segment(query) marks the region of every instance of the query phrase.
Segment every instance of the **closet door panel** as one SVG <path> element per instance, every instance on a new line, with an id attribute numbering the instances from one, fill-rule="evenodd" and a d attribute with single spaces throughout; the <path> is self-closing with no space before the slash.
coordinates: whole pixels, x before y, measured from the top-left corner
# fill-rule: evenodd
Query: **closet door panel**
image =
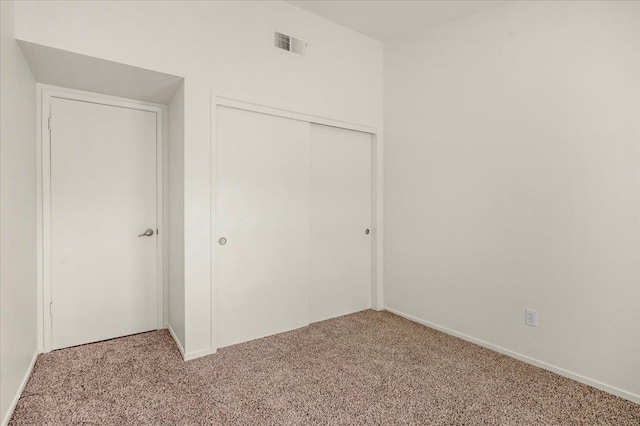
<path id="1" fill-rule="evenodd" d="M 232 108 L 219 106 L 217 110 L 217 140 L 216 194 L 214 207 L 215 256 L 218 348 L 305 326 L 309 323 L 309 171 L 310 123 Z"/>
<path id="2" fill-rule="evenodd" d="M 366 233 L 371 227 L 371 134 L 320 125 L 311 124 L 311 213 L 310 308 L 310 321 L 315 322 L 371 308 L 371 233 Z"/>

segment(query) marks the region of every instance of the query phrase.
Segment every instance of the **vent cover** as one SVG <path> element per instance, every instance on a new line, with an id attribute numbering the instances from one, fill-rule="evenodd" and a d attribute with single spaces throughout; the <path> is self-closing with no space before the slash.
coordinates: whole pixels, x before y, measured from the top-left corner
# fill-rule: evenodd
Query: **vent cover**
<path id="1" fill-rule="evenodd" d="M 293 37 L 289 35 L 274 31 L 273 34 L 273 45 L 275 48 L 299 55 L 305 55 L 307 46 L 307 43 L 304 41 Z"/>

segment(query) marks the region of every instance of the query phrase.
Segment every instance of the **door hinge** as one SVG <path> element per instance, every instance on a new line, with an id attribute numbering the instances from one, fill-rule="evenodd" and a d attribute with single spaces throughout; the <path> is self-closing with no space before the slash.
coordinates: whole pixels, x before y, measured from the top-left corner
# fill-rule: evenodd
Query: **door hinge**
<path id="1" fill-rule="evenodd" d="M 49 117 L 48 120 L 48 129 L 51 130 L 52 128 L 52 117 Z"/>
<path id="2" fill-rule="evenodd" d="M 52 307 L 52 303 L 51 301 L 49 305 L 50 309 L 50 316 L 53 316 Z"/>

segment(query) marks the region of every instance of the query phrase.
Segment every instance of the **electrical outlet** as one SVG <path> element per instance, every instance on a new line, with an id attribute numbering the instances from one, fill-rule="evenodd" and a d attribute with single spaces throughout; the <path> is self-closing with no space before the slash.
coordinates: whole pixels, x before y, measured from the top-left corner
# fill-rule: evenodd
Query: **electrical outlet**
<path id="1" fill-rule="evenodd" d="M 537 327 L 537 311 L 530 309 L 525 308 L 525 324 L 530 326 Z"/>

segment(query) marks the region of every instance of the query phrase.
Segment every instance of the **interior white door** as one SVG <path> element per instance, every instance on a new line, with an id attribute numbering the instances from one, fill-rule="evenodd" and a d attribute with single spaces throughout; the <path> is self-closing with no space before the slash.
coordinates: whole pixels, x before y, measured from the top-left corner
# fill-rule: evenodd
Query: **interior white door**
<path id="1" fill-rule="evenodd" d="M 62 98 L 51 98 L 51 115 L 52 119 L 50 191 L 51 195 L 51 231 L 50 236 L 52 317 L 51 326 L 51 347 L 57 349 L 156 329 L 158 317 L 158 289 L 156 219 L 156 113 Z M 138 237 L 148 229 L 152 230 L 154 235 Z"/>
<path id="2" fill-rule="evenodd" d="M 215 210 L 217 309 L 217 347 L 222 347 L 305 326 L 309 323 L 308 295 L 309 263 L 309 123 L 233 108 L 218 106 L 217 111 L 217 160 Z"/>
<path id="3" fill-rule="evenodd" d="M 320 125 L 311 124 L 311 184 L 310 301 L 310 321 L 315 322 L 371 308 L 371 134 Z"/>

